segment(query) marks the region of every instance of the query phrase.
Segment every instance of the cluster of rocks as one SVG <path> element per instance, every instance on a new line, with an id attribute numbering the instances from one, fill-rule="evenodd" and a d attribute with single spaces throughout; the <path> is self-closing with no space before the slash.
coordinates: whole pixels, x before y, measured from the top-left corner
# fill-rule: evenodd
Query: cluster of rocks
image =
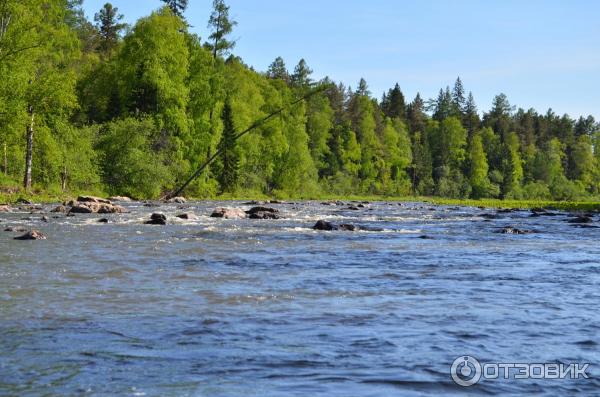
<path id="1" fill-rule="evenodd" d="M 269 207 L 258 206 L 246 211 L 238 208 L 216 208 L 210 216 L 214 218 L 233 219 L 243 219 L 247 218 L 252 219 L 280 219 L 281 217 L 278 209 L 273 208 Z"/>
<path id="2" fill-rule="evenodd" d="M 52 210 L 51 212 L 56 213 L 79 214 L 90 214 L 94 213 L 103 214 L 126 213 L 127 209 L 121 206 L 114 204 L 109 200 L 91 196 L 80 196 L 75 200 L 71 200 Z"/>

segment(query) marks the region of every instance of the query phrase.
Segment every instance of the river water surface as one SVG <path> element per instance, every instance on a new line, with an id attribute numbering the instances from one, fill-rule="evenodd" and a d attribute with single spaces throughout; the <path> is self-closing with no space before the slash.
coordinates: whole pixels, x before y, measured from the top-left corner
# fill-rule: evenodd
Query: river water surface
<path id="1" fill-rule="evenodd" d="M 163 205 L 155 208 L 136 203 L 126 204 L 131 213 L 109 216 L 110 224 L 98 224 L 99 215 L 58 216 L 41 223 L 41 214 L 15 213 L 0 215 L 0 228 L 21 225 L 43 231 L 49 239 L 41 241 L 14 241 L 15 233 L 0 231 L 0 396 L 397 396 L 451 395 L 597 395 L 600 391 L 600 245 L 600 228 L 581 228 L 567 222 L 569 215 L 531 217 L 529 211 L 499 213 L 473 208 L 454 208 L 416 203 L 371 203 L 357 211 L 313 202 L 278 205 L 284 220 L 228 220 L 209 218 L 215 206 L 251 207 L 242 203 L 195 202 L 184 205 Z M 471 355 L 483 362 L 526 363 L 591 363 L 589 380 L 484 380 L 469 389 L 455 385 L 450 376 L 450 365 L 460 355 Z M 366 226 L 376 231 L 324 232 L 310 229 L 320 219 Z M 143 225 L 153 211 L 169 215 L 168 226 Z M 497 234 L 497 230 L 508 225 L 537 232 L 524 235 Z M 198 220 L 186 221 L 171 217 L 183 211 L 198 214 Z"/>

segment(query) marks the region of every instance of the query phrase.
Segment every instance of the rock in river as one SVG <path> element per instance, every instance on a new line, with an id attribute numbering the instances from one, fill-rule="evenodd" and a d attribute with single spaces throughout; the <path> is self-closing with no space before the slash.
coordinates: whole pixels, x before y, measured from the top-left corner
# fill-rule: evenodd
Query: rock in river
<path id="1" fill-rule="evenodd" d="M 355 231 L 360 229 L 354 225 L 348 224 L 343 224 L 337 225 L 327 221 L 321 220 L 319 220 L 313 227 L 314 230 L 329 231 L 335 231 L 339 230 L 344 231 Z"/>
<path id="2" fill-rule="evenodd" d="M 177 214 L 176 217 L 180 219 L 187 220 L 196 220 L 198 219 L 196 215 L 193 213 L 189 212 L 187 213 Z"/>
<path id="3" fill-rule="evenodd" d="M 46 236 L 42 233 L 36 230 L 31 230 L 25 234 L 14 238 L 16 240 L 45 240 Z"/>
<path id="4" fill-rule="evenodd" d="M 150 225 L 166 225 L 167 221 L 166 215 L 158 213 L 155 213 L 151 215 L 151 220 L 145 222 L 145 224 Z"/>
<path id="5" fill-rule="evenodd" d="M 7 205 L 0 205 L 0 213 L 6 213 L 10 212 L 10 207 Z"/>
<path id="6" fill-rule="evenodd" d="M 176 197 L 166 200 L 167 204 L 168 203 L 184 204 L 188 201 L 183 197 Z"/>
<path id="7" fill-rule="evenodd" d="M 525 229 L 520 229 L 512 227 L 508 226 L 510 227 L 505 227 L 498 230 L 497 233 L 504 234 L 519 234 L 517 235 L 535 233 L 534 231 Z"/>
<path id="8" fill-rule="evenodd" d="M 588 224 L 593 222 L 593 220 L 590 216 L 586 215 L 581 215 L 583 216 L 578 216 L 574 218 L 568 220 L 569 223 L 576 224 Z"/>
<path id="9" fill-rule="evenodd" d="M 258 206 L 260 207 L 254 207 L 247 211 L 246 212 L 250 219 L 280 219 L 279 212 L 277 209 L 266 207 Z"/>
<path id="10" fill-rule="evenodd" d="M 246 218 L 247 214 L 242 209 L 234 208 L 216 208 L 210 216 L 214 218 L 235 219 L 242 219 Z"/>

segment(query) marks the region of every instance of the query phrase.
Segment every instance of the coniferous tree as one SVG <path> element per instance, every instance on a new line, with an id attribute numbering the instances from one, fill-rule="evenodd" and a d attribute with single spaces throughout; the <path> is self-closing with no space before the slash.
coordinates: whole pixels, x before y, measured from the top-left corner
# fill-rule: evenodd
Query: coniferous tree
<path id="1" fill-rule="evenodd" d="M 480 120 L 474 98 L 471 92 L 469 92 L 468 98 L 465 104 L 464 110 L 463 121 L 464 119 L 463 126 L 467 129 L 469 141 L 471 138 L 479 128 L 480 124 Z"/>
<path id="2" fill-rule="evenodd" d="M 222 114 L 223 130 L 221 140 L 219 144 L 221 165 L 221 169 L 218 178 L 220 186 L 222 192 L 234 192 L 237 186 L 239 177 L 239 155 L 237 150 L 236 135 L 231 106 L 227 99 L 224 105 Z"/>
<path id="3" fill-rule="evenodd" d="M 206 44 L 213 54 L 213 58 L 215 59 L 219 56 L 223 56 L 233 49 L 236 43 L 227 39 L 227 37 L 233 32 L 233 27 L 237 25 L 237 22 L 230 19 L 229 14 L 229 7 L 225 4 L 224 0 L 213 0 L 213 10 L 208 25 L 212 30 L 209 40 Z"/>
<path id="4" fill-rule="evenodd" d="M 295 68 L 293 73 L 291 77 L 292 84 L 297 87 L 309 87 L 312 83 L 311 77 L 310 77 L 313 72 L 308 66 L 305 60 L 301 59 Z"/>
<path id="5" fill-rule="evenodd" d="M 271 64 L 268 69 L 267 73 L 267 77 L 274 79 L 280 79 L 287 82 L 289 81 L 289 75 L 284 61 L 282 57 L 277 57 Z"/>
<path id="6" fill-rule="evenodd" d="M 402 92 L 398 83 L 397 82 L 393 89 L 390 89 L 387 94 L 384 95 L 381 106 L 383 111 L 385 115 L 391 118 L 398 118 L 402 120 L 406 120 L 406 107 L 405 98 Z"/>
<path id="7" fill-rule="evenodd" d="M 111 3 L 106 3 L 103 7 L 94 17 L 99 34 L 99 49 L 102 54 L 106 56 L 110 56 L 118 44 L 120 33 L 127 25 L 119 22 L 125 17 L 123 15 L 118 13 L 118 8 L 113 7 Z"/>
<path id="8" fill-rule="evenodd" d="M 452 93 L 452 115 L 461 118 L 465 110 L 466 105 L 465 92 L 461 79 L 457 77 Z"/>
<path id="9" fill-rule="evenodd" d="M 163 2 L 167 4 L 167 5 L 175 15 L 182 18 L 185 11 L 188 5 L 188 0 L 162 0 Z"/>

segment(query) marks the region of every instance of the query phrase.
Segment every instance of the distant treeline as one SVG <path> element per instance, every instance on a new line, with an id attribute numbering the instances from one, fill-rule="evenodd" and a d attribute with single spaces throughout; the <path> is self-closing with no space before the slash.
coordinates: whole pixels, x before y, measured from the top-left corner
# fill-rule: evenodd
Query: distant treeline
<path id="1" fill-rule="evenodd" d="M 230 53 L 235 43 L 229 39 L 235 27 L 224 0 L 215 0 L 209 22 L 212 34 L 204 40 L 190 32 L 190 26 L 203 22 L 185 20 L 186 0 L 165 0 L 165 7 L 127 27 L 117 9 L 107 3 L 91 21 L 84 16 L 80 0 L 4 0 L 0 4 L 0 150 L 2 155 L 0 185 L 24 184 L 26 188 L 54 191 L 92 190 L 141 198 L 156 197 L 176 187 L 219 148 L 223 155 L 185 191 L 188 196 L 211 197 L 222 193 L 289 196 L 346 195 L 432 195 L 456 198 L 577 199 L 600 195 L 600 129 L 592 116 L 576 120 L 548 111 L 544 114 L 512 107 L 504 94 L 495 97 L 491 109 L 480 117 L 472 94 L 466 92 L 459 78 L 451 88 L 441 89 L 437 98 L 425 100 L 418 95 L 411 101 L 405 98 L 398 84 L 378 100 L 372 96 L 364 79 L 353 90 L 329 79 L 314 82 L 310 68 L 303 59 L 289 72 L 282 58 L 277 58 L 265 73 L 257 72 Z M 235 133 L 324 83 L 332 87 L 286 111 L 236 142 Z"/>

